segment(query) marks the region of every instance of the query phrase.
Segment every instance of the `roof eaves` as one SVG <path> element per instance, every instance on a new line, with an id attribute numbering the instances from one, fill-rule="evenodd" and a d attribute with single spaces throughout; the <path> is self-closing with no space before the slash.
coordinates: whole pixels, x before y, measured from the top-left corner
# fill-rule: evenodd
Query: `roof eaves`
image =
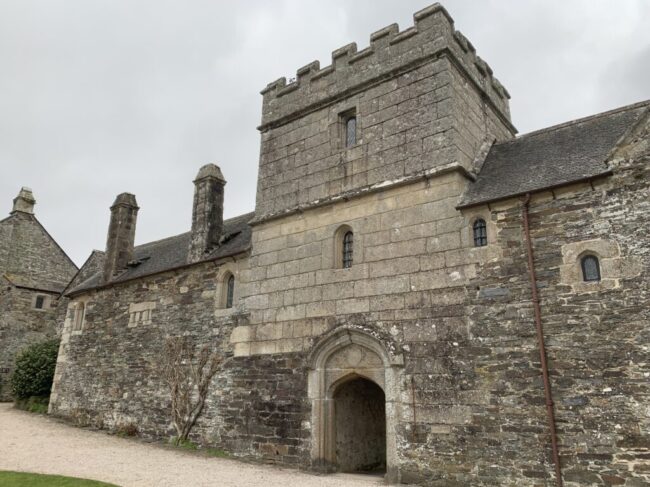
<path id="1" fill-rule="evenodd" d="M 74 289 L 65 295 L 69 297 L 90 291 L 108 288 L 151 276 L 174 271 L 194 266 L 208 262 L 231 258 L 241 255 L 246 254 L 250 251 L 250 244 L 245 248 L 239 250 L 235 253 L 206 258 L 206 259 L 190 263 L 186 263 L 181 265 L 155 271 L 146 274 L 135 276 L 121 280 L 113 280 L 109 282 L 95 286 L 76 290 Z"/>
<path id="2" fill-rule="evenodd" d="M 476 200 L 466 203 L 461 203 L 455 207 L 458 210 L 466 209 L 472 207 L 483 205 L 505 200 L 524 196 L 528 194 L 535 194 L 540 192 L 553 190 L 558 188 L 589 181 L 603 177 L 610 176 L 614 173 L 611 169 L 605 168 L 602 172 L 585 177 L 579 178 L 556 184 L 514 193 L 482 200 Z"/>

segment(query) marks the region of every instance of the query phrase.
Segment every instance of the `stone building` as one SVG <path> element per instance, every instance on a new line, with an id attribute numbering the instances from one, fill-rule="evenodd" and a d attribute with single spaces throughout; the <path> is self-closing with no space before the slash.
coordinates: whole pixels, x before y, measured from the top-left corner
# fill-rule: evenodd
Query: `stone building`
<path id="1" fill-rule="evenodd" d="M 650 483 L 650 373 L 649 246 L 650 102 L 636 104 L 517 137 L 508 109 L 508 93 L 438 3 L 414 14 L 414 25 L 400 32 L 395 24 L 375 32 L 363 51 L 351 44 L 334 51 L 329 67 L 313 62 L 298 70 L 295 81 L 276 80 L 264 89 L 256 212 L 222 221 L 225 179 L 214 164 L 202 167 L 196 179 L 191 232 L 133 247 L 138 207 L 134 195 L 121 194 L 114 203 L 102 270 L 72 287 L 50 409 L 53 414 L 109 428 L 135 422 L 142 434 L 161 437 L 171 434 L 168 395 L 157 368 L 165 336 L 185 334 L 220 351 L 226 358 L 194 434 L 194 441 L 226 449 L 233 455 L 324 471 L 385 471 L 387 481 L 447 486 L 621 485 L 640 486 Z"/>
<path id="2" fill-rule="evenodd" d="M 67 305 L 59 300 L 59 295 L 77 272 L 76 266 L 35 217 L 34 212 L 35 199 L 30 188 L 23 187 L 13 202 L 13 209 L 10 216 L 0 221 L 0 401 L 11 400 L 10 385 L 10 378 L 13 368 L 16 354 L 28 345 L 57 335 L 61 330 L 62 318 Z"/>

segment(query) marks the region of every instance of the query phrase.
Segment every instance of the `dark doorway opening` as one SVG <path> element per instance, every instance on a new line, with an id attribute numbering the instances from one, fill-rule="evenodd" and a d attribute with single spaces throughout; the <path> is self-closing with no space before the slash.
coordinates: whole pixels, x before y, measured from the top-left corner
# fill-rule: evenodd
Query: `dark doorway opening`
<path id="1" fill-rule="evenodd" d="M 338 470 L 344 472 L 371 473 L 381 473 L 386 471 L 386 427 L 385 396 L 383 390 L 375 383 L 363 378 L 355 378 L 340 385 L 334 393 L 335 433 L 336 459 Z"/>

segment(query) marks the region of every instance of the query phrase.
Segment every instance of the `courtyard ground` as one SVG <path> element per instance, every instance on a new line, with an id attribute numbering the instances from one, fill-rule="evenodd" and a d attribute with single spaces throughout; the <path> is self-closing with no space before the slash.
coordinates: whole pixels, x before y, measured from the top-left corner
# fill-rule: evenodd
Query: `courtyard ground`
<path id="1" fill-rule="evenodd" d="M 168 486 L 269 487 L 273 486 L 294 487 L 364 487 L 382 485 L 382 481 L 376 477 L 342 474 L 319 476 L 293 470 L 246 463 L 220 458 L 208 458 L 195 454 L 113 436 L 100 432 L 81 429 L 66 425 L 48 417 L 16 410 L 9 403 L 1 403 L 0 408 L 0 470 L 24 471 L 71 476 L 110 482 L 123 487 L 138 486 Z"/>

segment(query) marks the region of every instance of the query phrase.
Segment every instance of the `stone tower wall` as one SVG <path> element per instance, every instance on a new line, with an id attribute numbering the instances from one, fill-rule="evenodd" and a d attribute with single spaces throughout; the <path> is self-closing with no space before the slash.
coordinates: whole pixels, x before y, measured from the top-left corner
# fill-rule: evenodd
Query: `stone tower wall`
<path id="1" fill-rule="evenodd" d="M 508 139 L 515 131 L 509 120 L 508 94 L 462 34 L 454 30 L 453 22 L 442 7 L 435 5 L 415 14 L 415 25 L 401 32 L 394 24 L 372 34 L 369 48 L 358 51 L 354 43 L 332 52 L 332 65 L 321 69 L 316 61 L 298 70 L 295 81 L 287 84 L 284 78 L 270 84 L 263 91 L 262 138 L 256 212 L 258 220 L 340 196 L 450 165 L 458 165 L 471 171 L 473 160 L 485 138 Z M 358 143 L 350 148 L 344 147 L 342 133 L 342 115 L 356 111 Z"/>

